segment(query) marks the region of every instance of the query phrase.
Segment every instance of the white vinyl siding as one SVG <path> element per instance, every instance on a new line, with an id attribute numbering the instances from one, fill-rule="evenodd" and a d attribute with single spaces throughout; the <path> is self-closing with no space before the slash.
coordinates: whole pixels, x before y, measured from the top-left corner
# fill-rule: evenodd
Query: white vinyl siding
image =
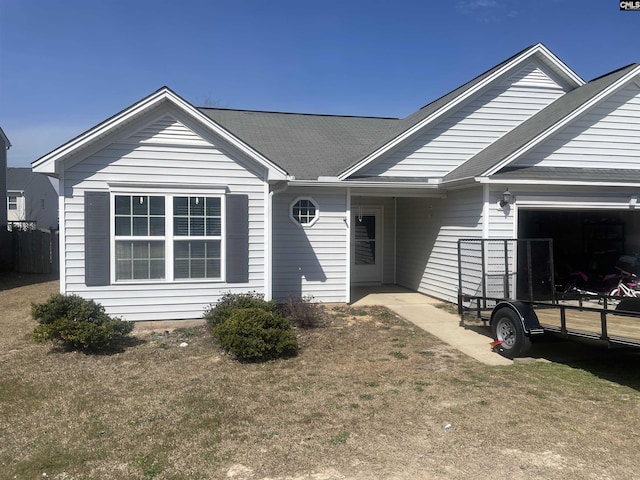
<path id="1" fill-rule="evenodd" d="M 453 302 L 457 301 L 458 279 L 457 241 L 461 238 L 482 238 L 482 211 L 483 203 L 482 188 L 452 191 L 446 199 L 433 199 L 399 198 L 397 212 L 397 283 L 406 287 L 434 297 Z"/>
<path id="2" fill-rule="evenodd" d="M 264 180 L 266 173 L 259 167 L 242 158 L 231 149 L 202 133 L 176 110 L 161 115 L 157 111 L 155 120 L 146 116 L 146 127 L 140 120 L 129 126 L 107 145 L 68 167 L 64 173 L 64 207 L 60 225 L 64 230 L 62 275 L 66 276 L 65 291 L 93 299 L 103 304 L 110 315 L 124 315 L 126 320 L 156 320 L 200 318 L 206 306 L 215 302 L 225 292 L 240 292 L 255 291 L 264 294 L 266 249 L 265 240 L 265 212 L 266 200 Z M 223 188 L 229 193 L 247 195 L 249 200 L 249 283 L 233 284 L 209 280 L 167 281 L 153 283 L 117 284 L 101 287 L 86 287 L 84 275 L 84 209 L 83 196 L 85 191 L 109 191 L 110 184 L 121 184 L 150 188 L 159 184 L 158 193 L 162 193 L 164 184 L 176 189 L 185 188 L 200 192 Z"/>
<path id="3" fill-rule="evenodd" d="M 593 108 L 571 123 L 517 162 L 518 166 L 567 167 L 618 169 L 637 169 L 640 162 L 640 86 L 633 82 Z"/>
<path id="4" fill-rule="evenodd" d="M 279 300 L 286 300 L 291 295 L 295 297 L 312 295 L 315 300 L 325 302 L 344 302 L 346 298 L 346 280 L 349 255 L 346 246 L 348 230 L 345 218 L 346 204 L 346 190 L 325 190 L 317 189 L 302 191 L 291 189 L 274 196 L 273 201 L 273 298 Z M 320 213 L 315 224 L 304 228 L 291 220 L 289 209 L 293 201 L 300 196 L 312 198 Z"/>
<path id="5" fill-rule="evenodd" d="M 535 63 L 530 63 L 500 83 L 462 105 L 422 133 L 382 159 L 365 169 L 365 174 L 395 177 L 442 177 L 457 167 L 509 131 L 561 96 L 565 91 L 556 83 Z"/>

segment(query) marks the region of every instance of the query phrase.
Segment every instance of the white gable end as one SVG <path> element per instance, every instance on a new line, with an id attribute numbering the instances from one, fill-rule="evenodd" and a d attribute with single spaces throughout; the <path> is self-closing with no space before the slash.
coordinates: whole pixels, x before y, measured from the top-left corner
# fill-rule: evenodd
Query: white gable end
<path id="1" fill-rule="evenodd" d="M 497 139 L 533 115 L 565 93 L 565 89 L 544 71 L 548 70 L 537 62 L 530 62 L 513 73 L 500 82 L 461 106 L 431 127 L 359 173 L 369 176 L 402 177 L 442 177 L 476 154 Z"/>
<path id="2" fill-rule="evenodd" d="M 637 169 L 640 162 L 640 86 L 635 81 L 631 83 L 606 99 L 562 129 L 512 165 L 516 166 L 567 167 L 621 169 Z"/>
<path id="3" fill-rule="evenodd" d="M 208 146 L 209 142 L 206 141 L 200 136 L 170 115 L 164 117 L 155 121 L 151 124 L 137 131 L 129 137 L 129 141 L 145 144 L 173 144 L 202 146 Z"/>
<path id="4" fill-rule="evenodd" d="M 87 157 L 69 164 L 66 169 L 66 179 L 85 178 L 99 179 L 102 174 L 121 182 L 134 182 L 162 184 L 181 183 L 201 184 L 202 182 L 221 185 L 232 185 L 244 178 L 255 178 L 260 186 L 266 176 L 265 169 L 254 162 L 246 159 L 212 134 L 200 129 L 186 118 L 182 118 L 176 111 L 144 122 L 131 124 L 118 138 L 112 138 L 110 143 Z"/>

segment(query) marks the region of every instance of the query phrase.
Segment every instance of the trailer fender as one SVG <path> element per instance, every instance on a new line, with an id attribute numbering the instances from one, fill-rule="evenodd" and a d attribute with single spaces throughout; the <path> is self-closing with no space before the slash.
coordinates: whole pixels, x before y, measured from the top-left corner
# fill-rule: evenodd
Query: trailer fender
<path id="1" fill-rule="evenodd" d="M 507 308 L 515 312 L 522 325 L 524 331 L 529 335 L 543 334 L 544 331 L 540 324 L 537 316 L 531 304 L 518 301 L 500 301 L 494 308 L 491 314 L 490 321 L 490 325 L 493 325 L 497 312 L 503 308 Z"/>
<path id="2" fill-rule="evenodd" d="M 494 340 L 492 345 L 495 350 L 502 355 L 508 358 L 514 358 L 525 355 L 531 347 L 531 335 L 535 333 L 542 333 L 537 317 L 530 305 L 522 302 L 514 301 L 502 301 L 497 304 L 492 313 L 490 319 L 491 329 Z"/>

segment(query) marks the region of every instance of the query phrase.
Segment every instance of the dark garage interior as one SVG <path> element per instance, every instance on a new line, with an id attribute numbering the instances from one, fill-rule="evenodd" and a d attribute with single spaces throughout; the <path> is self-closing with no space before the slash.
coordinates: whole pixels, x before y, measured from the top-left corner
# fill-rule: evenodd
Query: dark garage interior
<path id="1" fill-rule="evenodd" d="M 632 210 L 535 210 L 523 209 L 519 211 L 518 228 L 518 239 L 549 238 L 553 240 L 553 263 L 556 289 L 562 290 L 573 278 L 570 274 L 577 271 L 582 272 L 592 279 L 603 278 L 606 274 L 617 273 L 616 264 L 622 255 L 640 255 L 640 211 Z M 544 258 L 539 256 L 536 263 L 545 262 Z"/>

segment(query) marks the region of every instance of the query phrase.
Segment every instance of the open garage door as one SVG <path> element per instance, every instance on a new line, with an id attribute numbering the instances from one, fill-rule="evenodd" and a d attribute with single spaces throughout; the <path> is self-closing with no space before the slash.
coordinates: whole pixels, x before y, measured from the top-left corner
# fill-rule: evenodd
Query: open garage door
<path id="1" fill-rule="evenodd" d="M 573 211 L 558 209 L 552 210 L 520 209 L 518 219 L 518 238 L 551 238 L 553 242 L 553 251 L 555 271 L 555 282 L 558 287 L 571 281 L 570 273 L 578 271 L 583 272 L 593 278 L 601 277 L 610 273 L 616 273 L 615 266 L 620 256 L 640 254 L 640 211 L 630 210 L 587 210 Z"/>

